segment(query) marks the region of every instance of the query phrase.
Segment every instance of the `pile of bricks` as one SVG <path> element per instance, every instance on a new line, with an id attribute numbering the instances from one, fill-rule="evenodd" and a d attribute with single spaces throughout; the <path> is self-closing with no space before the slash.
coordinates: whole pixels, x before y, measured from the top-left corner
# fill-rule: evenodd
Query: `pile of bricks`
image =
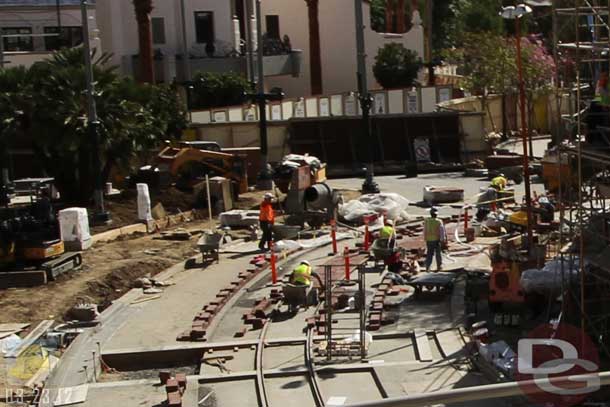
<path id="1" fill-rule="evenodd" d="M 268 319 L 266 310 L 272 305 L 274 305 L 278 303 L 281 297 L 281 295 L 277 289 L 272 289 L 270 299 L 265 297 L 255 300 L 254 307 L 249 311 L 243 314 L 242 316 L 245 326 L 235 333 L 233 337 L 243 337 L 248 330 L 247 326 L 251 325 L 252 329 L 255 330 L 262 329 Z"/>
<path id="2" fill-rule="evenodd" d="M 173 378 L 170 372 L 164 371 L 159 372 L 159 377 L 161 385 L 165 385 L 166 392 L 167 398 L 167 406 L 172 407 L 182 407 L 182 397 L 186 389 L 187 382 L 186 375 L 182 373 L 177 373 Z"/>
<path id="3" fill-rule="evenodd" d="M 367 330 L 372 331 L 380 330 L 381 325 L 392 323 L 393 321 L 390 317 L 383 312 L 387 308 L 386 297 L 389 296 L 395 296 L 400 293 L 400 289 L 393 286 L 392 280 L 388 278 L 384 278 L 381 283 L 378 285 L 371 304 L 369 314 L 369 319 L 367 327 Z"/>
<path id="4" fill-rule="evenodd" d="M 237 279 L 233 281 L 226 287 L 221 289 L 214 300 L 203 306 L 202 310 L 195 315 L 190 329 L 180 334 L 176 339 L 179 341 L 205 341 L 207 330 L 213 319 L 236 292 L 255 276 L 264 270 L 268 268 L 269 264 L 264 255 L 260 255 L 253 258 L 250 262 L 252 266 L 245 271 L 239 273 Z"/>

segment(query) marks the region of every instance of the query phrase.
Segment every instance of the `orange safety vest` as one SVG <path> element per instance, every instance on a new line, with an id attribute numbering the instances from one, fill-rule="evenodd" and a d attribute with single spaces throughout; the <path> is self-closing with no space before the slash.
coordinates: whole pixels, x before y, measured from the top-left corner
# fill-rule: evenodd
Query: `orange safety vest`
<path id="1" fill-rule="evenodd" d="M 261 221 L 266 221 L 272 223 L 274 223 L 275 215 L 273 207 L 271 203 L 267 202 L 263 202 L 260 206 L 260 210 L 259 219 Z"/>

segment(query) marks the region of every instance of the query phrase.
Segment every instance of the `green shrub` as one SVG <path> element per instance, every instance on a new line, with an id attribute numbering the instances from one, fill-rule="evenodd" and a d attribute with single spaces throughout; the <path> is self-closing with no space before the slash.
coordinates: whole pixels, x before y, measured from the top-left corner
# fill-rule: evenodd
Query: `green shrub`
<path id="1" fill-rule="evenodd" d="M 193 89 L 191 93 L 191 108 L 196 109 L 201 109 L 239 105 L 245 103 L 244 93 L 253 91 L 251 85 L 246 78 L 239 74 L 230 72 L 226 73 L 201 72 L 196 74 L 193 80 Z"/>
<path id="2" fill-rule="evenodd" d="M 390 43 L 381 48 L 376 56 L 373 68 L 374 75 L 378 83 L 384 88 L 401 88 L 414 86 L 416 82 L 418 72 L 422 65 L 421 61 L 416 52 L 405 48 L 402 44 L 396 43 Z"/>

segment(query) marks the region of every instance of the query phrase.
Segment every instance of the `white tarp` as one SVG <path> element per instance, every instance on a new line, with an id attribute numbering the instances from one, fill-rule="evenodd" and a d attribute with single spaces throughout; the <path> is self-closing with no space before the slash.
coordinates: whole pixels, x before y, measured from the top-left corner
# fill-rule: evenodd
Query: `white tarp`
<path id="1" fill-rule="evenodd" d="M 16 348 L 22 343 L 22 339 L 18 336 L 14 334 L 12 334 L 2 339 L 0 339 L 0 354 L 5 354 Z"/>
<path id="2" fill-rule="evenodd" d="M 65 242 L 81 242 L 91 239 L 87 210 L 86 208 L 71 207 L 59 211 L 60 237 Z"/>
<path id="3" fill-rule="evenodd" d="M 144 183 L 137 183 L 137 197 L 138 215 L 138 219 L 144 221 L 149 221 L 153 219 L 151 209 L 151 201 L 149 192 L 148 185 Z"/>
<path id="4" fill-rule="evenodd" d="M 563 261 L 563 267 L 560 259 L 555 259 L 546 263 L 542 269 L 532 269 L 526 270 L 522 273 L 520 281 L 523 288 L 526 293 L 535 293 L 553 296 L 560 294 L 563 282 L 568 282 L 572 279 L 577 278 L 579 269 L 578 258 L 571 264 L 567 261 Z"/>
<path id="5" fill-rule="evenodd" d="M 385 215 L 390 219 L 394 220 L 401 219 L 408 219 L 409 215 L 406 210 L 410 202 L 401 195 L 394 193 L 381 193 L 377 194 L 369 194 L 361 196 L 358 200 L 352 200 L 340 206 L 338 212 L 341 217 L 350 222 L 356 221 L 360 221 L 363 216 L 376 214 L 381 215 Z"/>
<path id="6" fill-rule="evenodd" d="M 293 154 L 285 155 L 282 160 L 281 165 L 291 166 L 296 168 L 300 167 L 302 163 L 309 165 L 311 169 L 319 169 L 321 166 L 321 162 L 318 158 L 314 156 Z"/>

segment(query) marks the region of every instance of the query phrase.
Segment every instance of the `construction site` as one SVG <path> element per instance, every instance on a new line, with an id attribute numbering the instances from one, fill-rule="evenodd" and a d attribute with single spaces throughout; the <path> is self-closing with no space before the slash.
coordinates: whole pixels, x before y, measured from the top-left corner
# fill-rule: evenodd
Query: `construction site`
<path id="1" fill-rule="evenodd" d="M 267 143 L 267 105 L 284 97 L 277 90 L 266 94 L 262 85 L 252 99 L 260 108 L 256 131 L 261 146 L 227 147 L 207 137 L 168 141 L 139 162 L 139 168 L 114 184 L 96 185 L 92 206 L 66 206 L 53 177 L 11 179 L 1 164 L 0 195 L 0 406 L 166 406 L 171 407 L 274 406 L 423 406 L 610 406 L 610 85 L 610 5 L 597 0 L 563 0 L 542 5 L 551 17 L 555 65 L 548 132 L 531 129 L 523 77 L 515 91 L 514 127 L 477 156 L 463 154 L 465 123 L 473 117 L 485 123 L 487 112 L 443 112 L 369 116 L 373 99 L 367 89 L 363 44 L 358 49 L 361 116 L 296 119 L 280 161 L 271 159 Z M 347 148 L 325 134 L 341 127 L 359 130 Z M 533 10 L 525 5 L 506 7 L 500 13 L 512 24 Z M 392 144 L 371 134 L 384 126 L 405 136 Z M 425 132 L 431 122 L 425 146 L 408 131 Z M 348 164 L 340 167 L 331 158 L 343 156 Z M 574 74 L 574 82 L 563 83 L 568 71 Z"/>

